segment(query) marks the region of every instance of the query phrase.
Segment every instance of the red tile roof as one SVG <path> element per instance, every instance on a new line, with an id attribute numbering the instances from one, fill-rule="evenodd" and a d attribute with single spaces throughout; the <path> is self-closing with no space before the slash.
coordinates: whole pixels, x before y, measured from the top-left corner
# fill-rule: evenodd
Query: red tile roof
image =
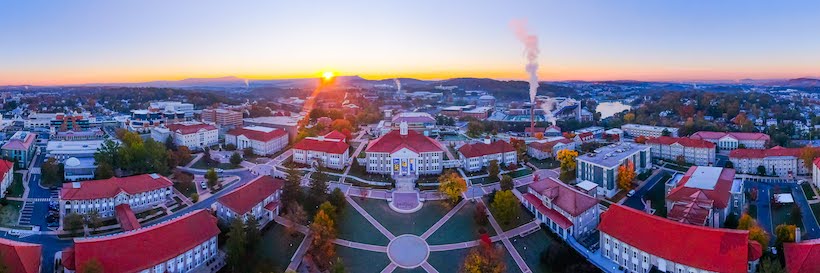
<path id="1" fill-rule="evenodd" d="M 401 135 L 399 130 L 394 130 L 377 139 L 370 142 L 366 148 L 366 152 L 391 153 L 406 148 L 417 153 L 428 152 L 443 152 L 444 148 L 436 141 L 418 132 L 412 130 L 408 130 L 407 135 Z"/>
<path id="2" fill-rule="evenodd" d="M 572 142 L 572 139 L 563 138 L 562 139 L 546 142 L 533 142 L 529 144 L 528 145 L 528 146 L 541 151 L 546 152 L 553 152 L 553 148 L 558 144 L 560 143 L 567 144 Z"/>
<path id="3" fill-rule="evenodd" d="M 8 271 L 5 272 L 16 273 L 39 273 L 41 265 L 41 251 L 42 247 L 40 245 L 14 241 L 0 238 L 0 264 L 4 265 Z"/>
<path id="4" fill-rule="evenodd" d="M 13 138 L 8 140 L 2 147 L 2 149 L 7 150 L 28 150 L 31 146 L 36 138 L 36 134 L 29 132 L 25 132 L 21 131 L 20 133 L 25 133 L 25 139 Z M 14 134 L 17 135 L 17 133 Z"/>
<path id="5" fill-rule="evenodd" d="M 717 168 L 715 167 L 706 167 L 692 166 L 679 181 L 675 188 L 668 193 L 666 199 L 675 202 L 687 202 L 709 200 L 714 201 L 714 206 L 719 209 L 723 209 L 727 207 L 731 195 L 730 191 L 735 177 L 735 169 L 723 168 L 717 180 L 717 182 L 712 190 L 689 187 L 685 185 L 694 177 L 696 179 L 699 177 L 697 171 L 701 168 Z"/>
<path id="6" fill-rule="evenodd" d="M 105 272 L 138 272 L 176 257 L 216 236 L 220 233 L 216 218 L 204 210 L 198 210 L 159 224 L 115 235 L 74 240 L 74 264 L 77 268 L 76 272 L 82 272 L 85 264 L 92 259 L 96 259 L 102 266 Z"/>
<path id="7" fill-rule="evenodd" d="M 729 155 L 730 158 L 761 158 L 777 156 L 788 156 L 799 157 L 801 152 L 801 148 L 786 148 L 779 146 L 768 149 L 740 149 L 732 150 Z M 820 152 L 820 147 L 813 148 L 818 152 Z"/>
<path id="8" fill-rule="evenodd" d="M 536 208 L 539 212 L 547 217 L 560 226 L 561 228 L 566 229 L 574 224 L 565 217 L 558 212 L 552 209 L 546 207 L 538 197 L 532 194 L 528 193 L 523 194 L 524 199 Z"/>
<path id="9" fill-rule="evenodd" d="M 815 158 L 813 162 L 813 165 L 819 168 L 820 168 L 820 157 L 816 158 Z"/>
<path id="10" fill-rule="evenodd" d="M 748 231 L 742 230 L 720 229 L 679 223 L 617 204 L 612 204 L 600 217 L 599 230 L 631 246 L 670 261 L 705 270 L 729 273 L 746 273 L 749 254 Z"/>
<path id="11" fill-rule="evenodd" d="M 316 151 L 334 154 L 342 154 L 349 149 L 349 145 L 343 141 L 337 139 L 333 139 L 309 138 L 305 138 L 299 142 L 294 145 L 293 149 L 303 150 Z"/>
<path id="12" fill-rule="evenodd" d="M 671 145 L 677 143 L 685 147 L 698 148 L 715 148 L 715 144 L 711 142 L 705 140 L 688 138 L 676 137 L 663 136 L 655 138 L 648 139 L 645 144 L 650 144 Z"/>
<path id="13" fill-rule="evenodd" d="M 124 231 L 129 231 L 137 229 L 141 227 L 141 226 L 129 204 L 124 203 L 119 205 L 115 206 L 116 217 L 121 226 Z"/>
<path id="14" fill-rule="evenodd" d="M 226 135 L 238 136 L 243 135 L 249 139 L 258 141 L 267 142 L 280 137 L 287 136 L 287 131 L 279 129 L 275 129 L 269 132 L 247 129 L 242 127 L 240 128 L 236 128 L 228 131 Z"/>
<path id="15" fill-rule="evenodd" d="M 690 138 L 694 139 L 711 140 L 716 140 L 728 135 L 738 140 L 762 140 L 766 141 L 770 140 L 769 135 L 762 133 L 738 132 L 722 132 L 704 131 L 700 131 L 691 135 Z"/>
<path id="16" fill-rule="evenodd" d="M 133 195 L 134 194 L 140 193 L 173 186 L 173 182 L 164 176 L 153 174 L 144 174 L 121 178 L 115 177 L 107 179 L 86 181 L 82 182 L 64 183 L 60 193 L 60 200 L 87 200 L 105 198 L 111 198 L 122 192 Z M 75 183 L 79 185 L 79 188 L 74 188 Z"/>
<path id="17" fill-rule="evenodd" d="M 346 139 L 346 135 L 336 130 L 333 131 L 325 135 L 324 136 L 325 139 L 335 139 L 345 141 Z"/>
<path id="18" fill-rule="evenodd" d="M 280 204 L 279 201 L 273 201 L 264 206 L 265 209 L 269 211 L 273 212 L 278 208 Z"/>
<path id="19" fill-rule="evenodd" d="M 209 131 L 218 129 L 214 126 L 209 124 L 202 123 L 194 124 L 190 124 L 176 123 L 174 124 L 170 124 L 166 126 L 171 132 L 177 132 L 184 135 L 196 133 L 203 130 Z"/>
<path id="20" fill-rule="evenodd" d="M 820 239 L 816 239 L 812 240 L 809 240 L 798 243 L 784 243 L 784 252 L 786 263 L 786 272 L 791 273 L 813 273 L 820 272 Z"/>
<path id="21" fill-rule="evenodd" d="M 552 203 L 573 216 L 578 216 L 597 205 L 599 200 L 581 192 L 566 184 L 551 177 L 546 177 L 546 178 L 535 181 L 529 185 L 530 189 L 542 196 L 552 199 Z"/>
<path id="22" fill-rule="evenodd" d="M 13 169 L 14 165 L 14 163 L 7 160 L 1 159 L 0 160 L 0 177 L 8 172 Z"/>
<path id="23" fill-rule="evenodd" d="M 248 212 L 256 205 L 264 201 L 264 199 L 273 194 L 283 186 L 285 182 L 281 179 L 275 178 L 271 176 L 261 176 L 219 198 L 218 202 L 227 207 L 237 214 L 244 214 Z"/>
<path id="24" fill-rule="evenodd" d="M 759 259 L 762 257 L 763 253 L 762 245 L 759 242 L 751 240 L 749 242 L 749 246 L 748 261 L 754 261 Z"/>
<path id="25" fill-rule="evenodd" d="M 711 202 L 707 202 L 703 203 L 699 202 L 690 202 L 686 203 L 679 203 L 673 204 L 667 216 L 667 219 L 678 222 L 683 223 L 702 226 L 706 225 L 706 221 L 710 213 L 712 205 Z"/>
<path id="26" fill-rule="evenodd" d="M 479 142 L 471 144 L 466 144 L 459 147 L 458 152 L 468 158 L 477 157 L 502 153 L 513 152 L 516 150 L 512 145 L 507 142 L 503 140 L 499 140 L 487 144 L 483 142 Z"/>

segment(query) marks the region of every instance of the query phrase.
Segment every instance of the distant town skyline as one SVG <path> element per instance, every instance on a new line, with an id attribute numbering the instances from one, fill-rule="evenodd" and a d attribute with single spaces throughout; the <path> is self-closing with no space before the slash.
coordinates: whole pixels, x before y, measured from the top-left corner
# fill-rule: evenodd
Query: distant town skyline
<path id="1" fill-rule="evenodd" d="M 815 16 L 820 4 L 814 1 L 769 2 L 763 1 L 680 2 L 630 1 L 512 1 L 503 3 L 491 1 L 462 2 L 458 1 L 367 2 L 363 1 L 292 2 L 252 1 L 242 3 L 185 1 L 163 2 L 130 2 L 86 1 L 80 2 L 0 1 L 0 35 L 5 39 L 0 45 L 0 85 L 52 85 L 98 83 L 120 83 L 232 76 L 251 79 L 278 79 L 319 77 L 328 70 L 340 76 L 357 75 L 370 79 L 402 77 L 429 79 L 468 77 L 525 80 L 523 47 L 517 40 L 509 25 L 512 20 L 528 20 L 529 31 L 539 36 L 539 77 L 540 81 L 579 80 L 696 81 L 820 77 L 820 35 L 813 35 L 820 24 L 820 17 Z"/>

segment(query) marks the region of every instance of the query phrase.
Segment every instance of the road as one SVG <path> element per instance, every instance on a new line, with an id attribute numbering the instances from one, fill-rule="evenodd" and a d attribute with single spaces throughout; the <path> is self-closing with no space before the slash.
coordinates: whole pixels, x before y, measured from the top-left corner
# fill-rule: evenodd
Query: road
<path id="1" fill-rule="evenodd" d="M 636 193 L 632 196 L 627 198 L 622 204 L 629 207 L 640 210 L 644 210 L 643 198 L 664 176 L 664 174 L 671 174 L 668 170 L 662 169 L 648 178 L 646 182 L 636 190 Z"/>

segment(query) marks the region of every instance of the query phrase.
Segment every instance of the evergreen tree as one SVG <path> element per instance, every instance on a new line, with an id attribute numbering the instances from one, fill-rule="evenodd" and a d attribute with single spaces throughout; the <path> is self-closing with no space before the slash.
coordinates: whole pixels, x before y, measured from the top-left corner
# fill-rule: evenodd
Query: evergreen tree
<path id="1" fill-rule="evenodd" d="M 245 224 L 245 228 L 247 247 L 249 253 L 253 253 L 257 248 L 262 236 L 260 231 L 260 227 L 258 219 L 252 215 L 248 215 Z"/>
<path id="2" fill-rule="evenodd" d="M 231 221 L 230 230 L 228 233 L 228 239 L 226 243 L 227 263 L 232 272 L 242 272 L 243 265 L 247 252 L 247 237 L 242 219 L 240 217 L 236 217 Z"/>
<path id="3" fill-rule="evenodd" d="M 302 194 L 301 184 L 302 176 L 299 170 L 297 170 L 293 165 L 288 165 L 286 172 L 286 176 L 281 197 L 282 203 L 287 210 L 290 205 L 295 204 L 302 203 L 303 199 Z"/>

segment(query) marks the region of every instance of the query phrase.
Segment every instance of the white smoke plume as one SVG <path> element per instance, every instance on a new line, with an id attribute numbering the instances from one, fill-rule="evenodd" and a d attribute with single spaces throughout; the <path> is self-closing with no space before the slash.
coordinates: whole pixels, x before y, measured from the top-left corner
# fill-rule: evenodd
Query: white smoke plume
<path id="1" fill-rule="evenodd" d="M 401 88 L 401 84 L 398 78 L 394 78 L 394 82 L 396 83 L 397 91 L 401 91 L 402 87 Z"/>
<path id="2" fill-rule="evenodd" d="M 249 80 L 248 79 L 244 79 L 244 83 L 247 89 L 249 86 Z"/>
<path id="3" fill-rule="evenodd" d="M 531 103 L 535 104 L 535 97 L 539 85 L 537 73 L 538 67 L 538 56 L 540 52 L 538 46 L 538 37 L 535 35 L 528 32 L 527 26 L 527 22 L 523 20 L 513 20 L 510 24 L 519 41 L 523 43 L 525 47 L 524 51 L 527 61 L 525 68 L 529 75 L 529 92 Z"/>

